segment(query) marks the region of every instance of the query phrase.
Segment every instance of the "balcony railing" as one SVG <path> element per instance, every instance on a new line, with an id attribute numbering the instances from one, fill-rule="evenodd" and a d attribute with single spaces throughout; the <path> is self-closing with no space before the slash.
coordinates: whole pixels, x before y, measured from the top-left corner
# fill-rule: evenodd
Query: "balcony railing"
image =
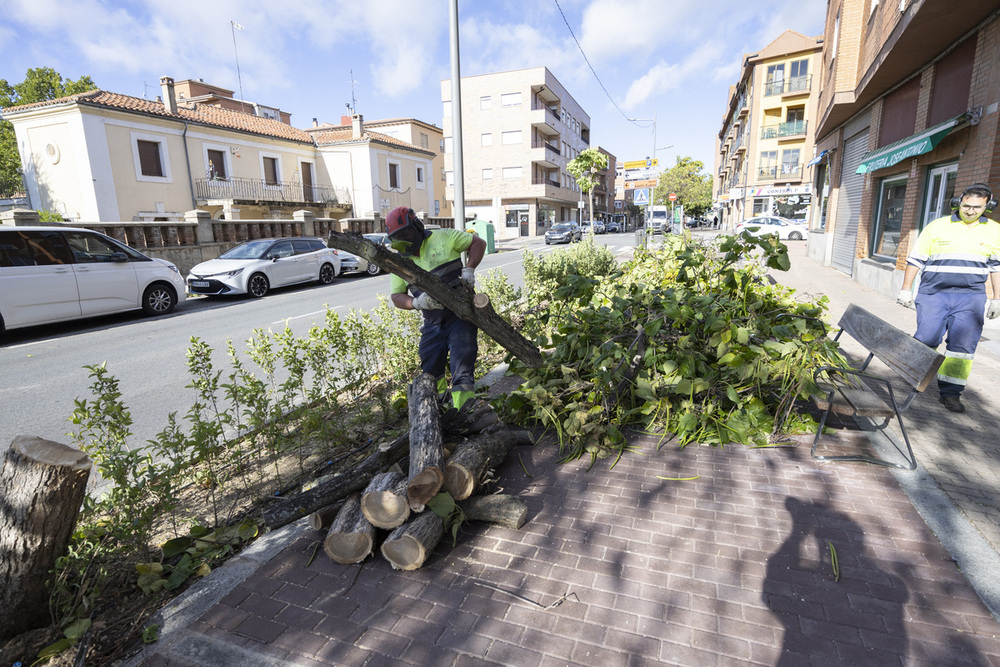
<path id="1" fill-rule="evenodd" d="M 800 135 L 805 135 L 807 130 L 807 121 L 803 120 L 797 120 L 795 121 L 790 121 L 764 126 L 761 129 L 761 139 L 770 139 Z"/>
<path id="2" fill-rule="evenodd" d="M 780 95 L 786 93 L 800 93 L 809 91 L 811 87 L 811 74 L 806 76 L 794 77 L 787 80 L 782 80 L 767 82 L 764 89 L 764 95 L 769 96 Z"/>
<path id="3" fill-rule="evenodd" d="M 784 165 L 765 167 L 763 166 L 758 168 L 758 180 L 801 180 L 803 170 L 801 165 L 797 164 Z"/>
<path id="4" fill-rule="evenodd" d="M 227 179 L 195 179 L 196 198 L 200 200 L 221 200 L 302 203 L 320 203 L 330 205 L 344 204 L 349 206 L 350 198 L 346 189 L 327 186 L 313 186 L 292 182 L 278 182 L 270 185 L 261 179 L 239 178 Z"/>

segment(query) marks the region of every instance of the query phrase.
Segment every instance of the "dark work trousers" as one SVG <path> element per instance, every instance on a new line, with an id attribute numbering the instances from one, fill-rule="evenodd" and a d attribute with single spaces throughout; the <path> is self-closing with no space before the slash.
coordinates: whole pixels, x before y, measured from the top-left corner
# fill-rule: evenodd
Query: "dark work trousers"
<path id="1" fill-rule="evenodd" d="M 419 345 L 419 353 L 422 371 L 430 374 L 439 381 L 444 377 L 446 365 L 450 352 L 450 363 L 453 391 L 474 391 L 474 373 L 478 350 L 477 327 L 447 311 L 440 322 L 425 322 L 421 329 L 421 337 Z"/>
<path id="2" fill-rule="evenodd" d="M 982 292 L 940 292 L 933 294 L 917 294 L 915 301 L 917 316 L 917 327 L 914 338 L 933 348 L 937 348 L 947 333 L 945 359 L 938 373 L 938 388 L 941 396 L 958 396 L 964 390 L 971 370 L 973 357 L 983 330 L 986 293 Z"/>

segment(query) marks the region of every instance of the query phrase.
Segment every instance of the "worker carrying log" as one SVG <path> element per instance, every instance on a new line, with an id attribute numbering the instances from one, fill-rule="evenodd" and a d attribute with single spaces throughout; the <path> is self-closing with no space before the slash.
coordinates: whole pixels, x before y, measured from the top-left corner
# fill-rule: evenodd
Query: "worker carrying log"
<path id="1" fill-rule="evenodd" d="M 451 383 L 451 403 L 457 409 L 462 409 L 466 402 L 474 398 L 474 371 L 478 353 L 477 326 L 462 319 L 431 296 L 394 273 L 390 277 L 390 293 L 393 304 L 400 309 L 417 309 L 422 311 L 424 319 L 419 346 L 421 369 L 436 379 L 439 394 L 445 396 L 448 388 L 444 372 L 450 355 Z M 391 210 L 386 219 L 386 230 L 393 248 L 413 260 L 415 264 L 451 286 L 463 281 L 472 289 L 475 283 L 475 270 L 485 255 L 486 243 L 476 235 L 456 229 L 427 230 L 411 208 L 402 206 Z M 463 265 L 462 252 L 468 252 L 467 262 Z"/>

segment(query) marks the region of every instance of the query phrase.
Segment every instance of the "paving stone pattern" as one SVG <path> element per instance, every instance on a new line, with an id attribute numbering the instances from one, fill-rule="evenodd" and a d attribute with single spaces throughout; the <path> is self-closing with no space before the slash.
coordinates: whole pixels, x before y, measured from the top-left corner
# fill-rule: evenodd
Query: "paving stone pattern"
<path id="1" fill-rule="evenodd" d="M 232 647 L 232 655 L 253 654 L 263 664 L 300 665 L 712 665 L 775 664 L 910 665 L 1000 664 L 998 626 L 887 471 L 873 466 L 818 464 L 809 457 L 807 445 L 763 449 L 659 446 L 649 435 L 632 440 L 640 451 L 617 462 L 558 464 L 554 443 L 519 448 L 498 473 L 505 491 L 527 500 L 529 520 L 520 531 L 478 524 L 463 533 L 457 546 L 442 542 L 422 570 L 395 572 L 380 555 L 358 565 L 337 565 L 321 554 L 307 567 L 319 534 L 308 532 L 226 596 L 189 629 L 192 641 Z M 148 659 L 149 666 L 197 664 L 177 655 Z M 831 564 L 831 545 L 839 561 L 839 581 Z"/>

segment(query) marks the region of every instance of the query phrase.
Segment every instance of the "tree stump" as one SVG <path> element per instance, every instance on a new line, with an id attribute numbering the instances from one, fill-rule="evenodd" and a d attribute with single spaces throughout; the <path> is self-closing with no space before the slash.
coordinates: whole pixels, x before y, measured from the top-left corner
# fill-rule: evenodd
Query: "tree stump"
<path id="1" fill-rule="evenodd" d="M 470 439 L 457 447 L 447 462 L 444 475 L 444 488 L 456 501 L 465 499 L 470 497 L 488 469 L 497 467 L 504 461 L 513 447 L 520 442 L 531 442 L 528 431 L 510 429 L 502 426 L 489 428 L 479 435 Z"/>
<path id="2" fill-rule="evenodd" d="M 85 494 L 87 481 L 92 464 L 86 454 L 69 446 L 32 436 L 17 436 L 5 454 L 0 476 L 0 620 L 0 641 L 49 623 L 47 581 L 57 558 L 64 553 L 74 529 Z"/>
<path id="3" fill-rule="evenodd" d="M 332 525 L 324 542 L 324 551 L 335 562 L 345 564 L 356 563 L 365 559 L 373 550 L 375 529 L 372 525 L 361 513 L 360 493 L 354 493 L 346 499 Z"/>
<path id="4" fill-rule="evenodd" d="M 414 570 L 420 568 L 444 535 L 444 524 L 442 519 L 433 512 L 427 511 L 411 521 L 398 527 L 386 538 L 381 547 L 382 554 L 390 563 L 394 569 L 405 570 Z"/>
<path id="5" fill-rule="evenodd" d="M 389 471 L 375 476 L 366 488 L 361 498 L 361 509 L 366 518 L 377 528 L 390 529 L 396 528 L 407 520 L 410 514 L 410 508 L 406 497 L 407 485 L 407 477 L 400 472 L 393 472 Z"/>
<path id="6" fill-rule="evenodd" d="M 525 522 L 527 515 L 527 506 L 524 501 L 514 496 L 502 494 L 476 496 L 462 501 L 457 504 L 464 514 L 466 520 L 475 521 L 484 521 L 514 529 L 520 529 Z"/>
<path id="7" fill-rule="evenodd" d="M 408 399 L 410 428 L 409 469 L 409 479 L 407 489 L 407 497 L 411 510 L 418 512 L 422 512 L 426 503 L 438 493 L 444 481 L 443 463 L 443 442 L 437 396 L 436 380 L 428 373 L 421 373 L 415 379 L 409 389 Z"/>

